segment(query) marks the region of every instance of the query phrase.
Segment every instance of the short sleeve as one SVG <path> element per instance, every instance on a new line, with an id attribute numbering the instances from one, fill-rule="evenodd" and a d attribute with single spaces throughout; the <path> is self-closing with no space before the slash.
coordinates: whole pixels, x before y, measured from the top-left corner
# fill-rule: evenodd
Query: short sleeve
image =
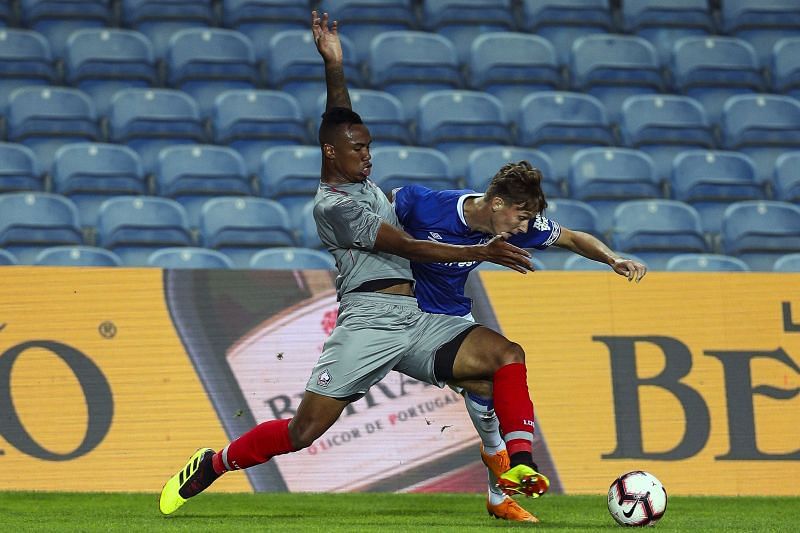
<path id="1" fill-rule="evenodd" d="M 374 247 L 380 225 L 383 221 L 380 216 L 367 210 L 357 202 L 348 196 L 342 196 L 324 208 L 322 215 L 331 229 L 337 245 L 343 248 L 357 248 L 370 249 Z"/>
<path id="2" fill-rule="evenodd" d="M 510 243 L 523 248 L 529 248 L 544 249 L 554 244 L 560 236 L 561 232 L 561 228 L 558 223 L 539 214 L 529 223 L 529 227 L 526 233 L 516 235 L 509 239 Z"/>
<path id="3" fill-rule="evenodd" d="M 393 190 L 393 203 L 394 209 L 400 223 L 405 227 L 409 227 L 414 218 L 414 209 L 419 199 L 423 192 L 428 191 L 424 187 L 412 185 L 398 188 Z"/>

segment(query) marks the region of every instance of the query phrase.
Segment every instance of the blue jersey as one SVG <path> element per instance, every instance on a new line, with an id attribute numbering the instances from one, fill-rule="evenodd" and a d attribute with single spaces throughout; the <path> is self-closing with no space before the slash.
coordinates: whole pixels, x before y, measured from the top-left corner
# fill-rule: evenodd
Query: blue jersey
<path id="1" fill-rule="evenodd" d="M 418 185 L 411 185 L 394 190 L 394 205 L 397 216 L 405 231 L 416 239 L 440 242 L 457 245 L 473 245 L 488 242 L 494 236 L 469 229 L 462 209 L 466 199 L 484 196 L 471 190 L 456 190 L 434 191 Z M 410 263 L 416 281 L 415 292 L 421 309 L 427 312 L 463 316 L 471 312 L 472 301 L 464 295 L 465 285 L 470 271 L 479 265 L 479 261 L 444 263 Z M 535 219 L 530 222 L 526 233 L 513 236 L 508 242 L 520 247 L 543 249 L 555 243 L 561 232 L 560 225 L 538 214 Z"/>

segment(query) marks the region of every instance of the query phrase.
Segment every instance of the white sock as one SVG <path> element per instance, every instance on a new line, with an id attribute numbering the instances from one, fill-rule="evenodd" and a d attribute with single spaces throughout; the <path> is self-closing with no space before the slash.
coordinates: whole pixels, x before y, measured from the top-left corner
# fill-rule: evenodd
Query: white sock
<path id="1" fill-rule="evenodd" d="M 465 390 L 463 393 L 467 410 L 473 424 L 481 439 L 485 453 L 492 455 L 506 449 L 506 445 L 499 432 L 499 422 L 493 409 L 472 400 Z M 488 488 L 487 492 L 489 501 L 492 505 L 497 505 L 503 502 L 505 495 L 497 486 L 497 479 L 491 471 L 487 469 L 488 473 Z"/>

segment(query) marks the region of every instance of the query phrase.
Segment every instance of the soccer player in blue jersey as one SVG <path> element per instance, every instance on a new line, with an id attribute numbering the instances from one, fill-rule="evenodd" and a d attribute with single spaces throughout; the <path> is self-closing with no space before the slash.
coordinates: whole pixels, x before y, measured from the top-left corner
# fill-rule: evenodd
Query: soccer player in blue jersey
<path id="1" fill-rule="evenodd" d="M 414 238 L 459 245 L 475 244 L 487 241 L 497 235 L 504 235 L 509 242 L 521 247 L 541 249 L 555 245 L 608 265 L 613 271 L 629 280 L 639 282 L 646 273 L 646 267 L 641 263 L 620 257 L 595 237 L 584 232 L 572 231 L 545 217 L 544 212 L 547 205 L 541 186 L 542 174 L 526 161 L 504 165 L 492 179 L 486 191 L 482 193 L 469 190 L 434 191 L 418 185 L 406 186 L 392 191 L 393 205 L 404 230 Z M 535 517 L 507 496 L 497 486 L 497 479 L 508 466 L 508 455 L 490 399 L 460 390 L 465 397 L 465 402 L 472 421 L 482 440 L 481 456 L 489 471 L 487 510 L 494 516 L 514 521 L 538 521 Z M 468 276 L 481 262 L 418 263 L 412 261 L 411 265 L 416 282 L 416 294 L 421 309 L 428 312 L 471 318 L 471 301 L 464 293 Z"/>

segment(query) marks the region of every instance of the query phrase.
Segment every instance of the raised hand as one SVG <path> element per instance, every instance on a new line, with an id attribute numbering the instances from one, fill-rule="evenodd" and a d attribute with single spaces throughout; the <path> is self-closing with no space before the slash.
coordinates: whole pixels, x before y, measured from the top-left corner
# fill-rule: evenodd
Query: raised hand
<path id="1" fill-rule="evenodd" d="M 341 44 L 338 34 L 338 22 L 334 21 L 329 25 L 329 17 L 328 13 L 323 13 L 321 19 L 317 11 L 312 11 L 312 22 L 311 26 L 314 39 L 317 48 L 325 63 L 342 63 L 343 59 Z"/>
<path id="2" fill-rule="evenodd" d="M 483 245 L 485 255 L 484 260 L 510 268 L 524 274 L 534 270 L 530 261 L 530 253 L 523 249 L 508 243 L 502 235 L 498 235 Z"/>

